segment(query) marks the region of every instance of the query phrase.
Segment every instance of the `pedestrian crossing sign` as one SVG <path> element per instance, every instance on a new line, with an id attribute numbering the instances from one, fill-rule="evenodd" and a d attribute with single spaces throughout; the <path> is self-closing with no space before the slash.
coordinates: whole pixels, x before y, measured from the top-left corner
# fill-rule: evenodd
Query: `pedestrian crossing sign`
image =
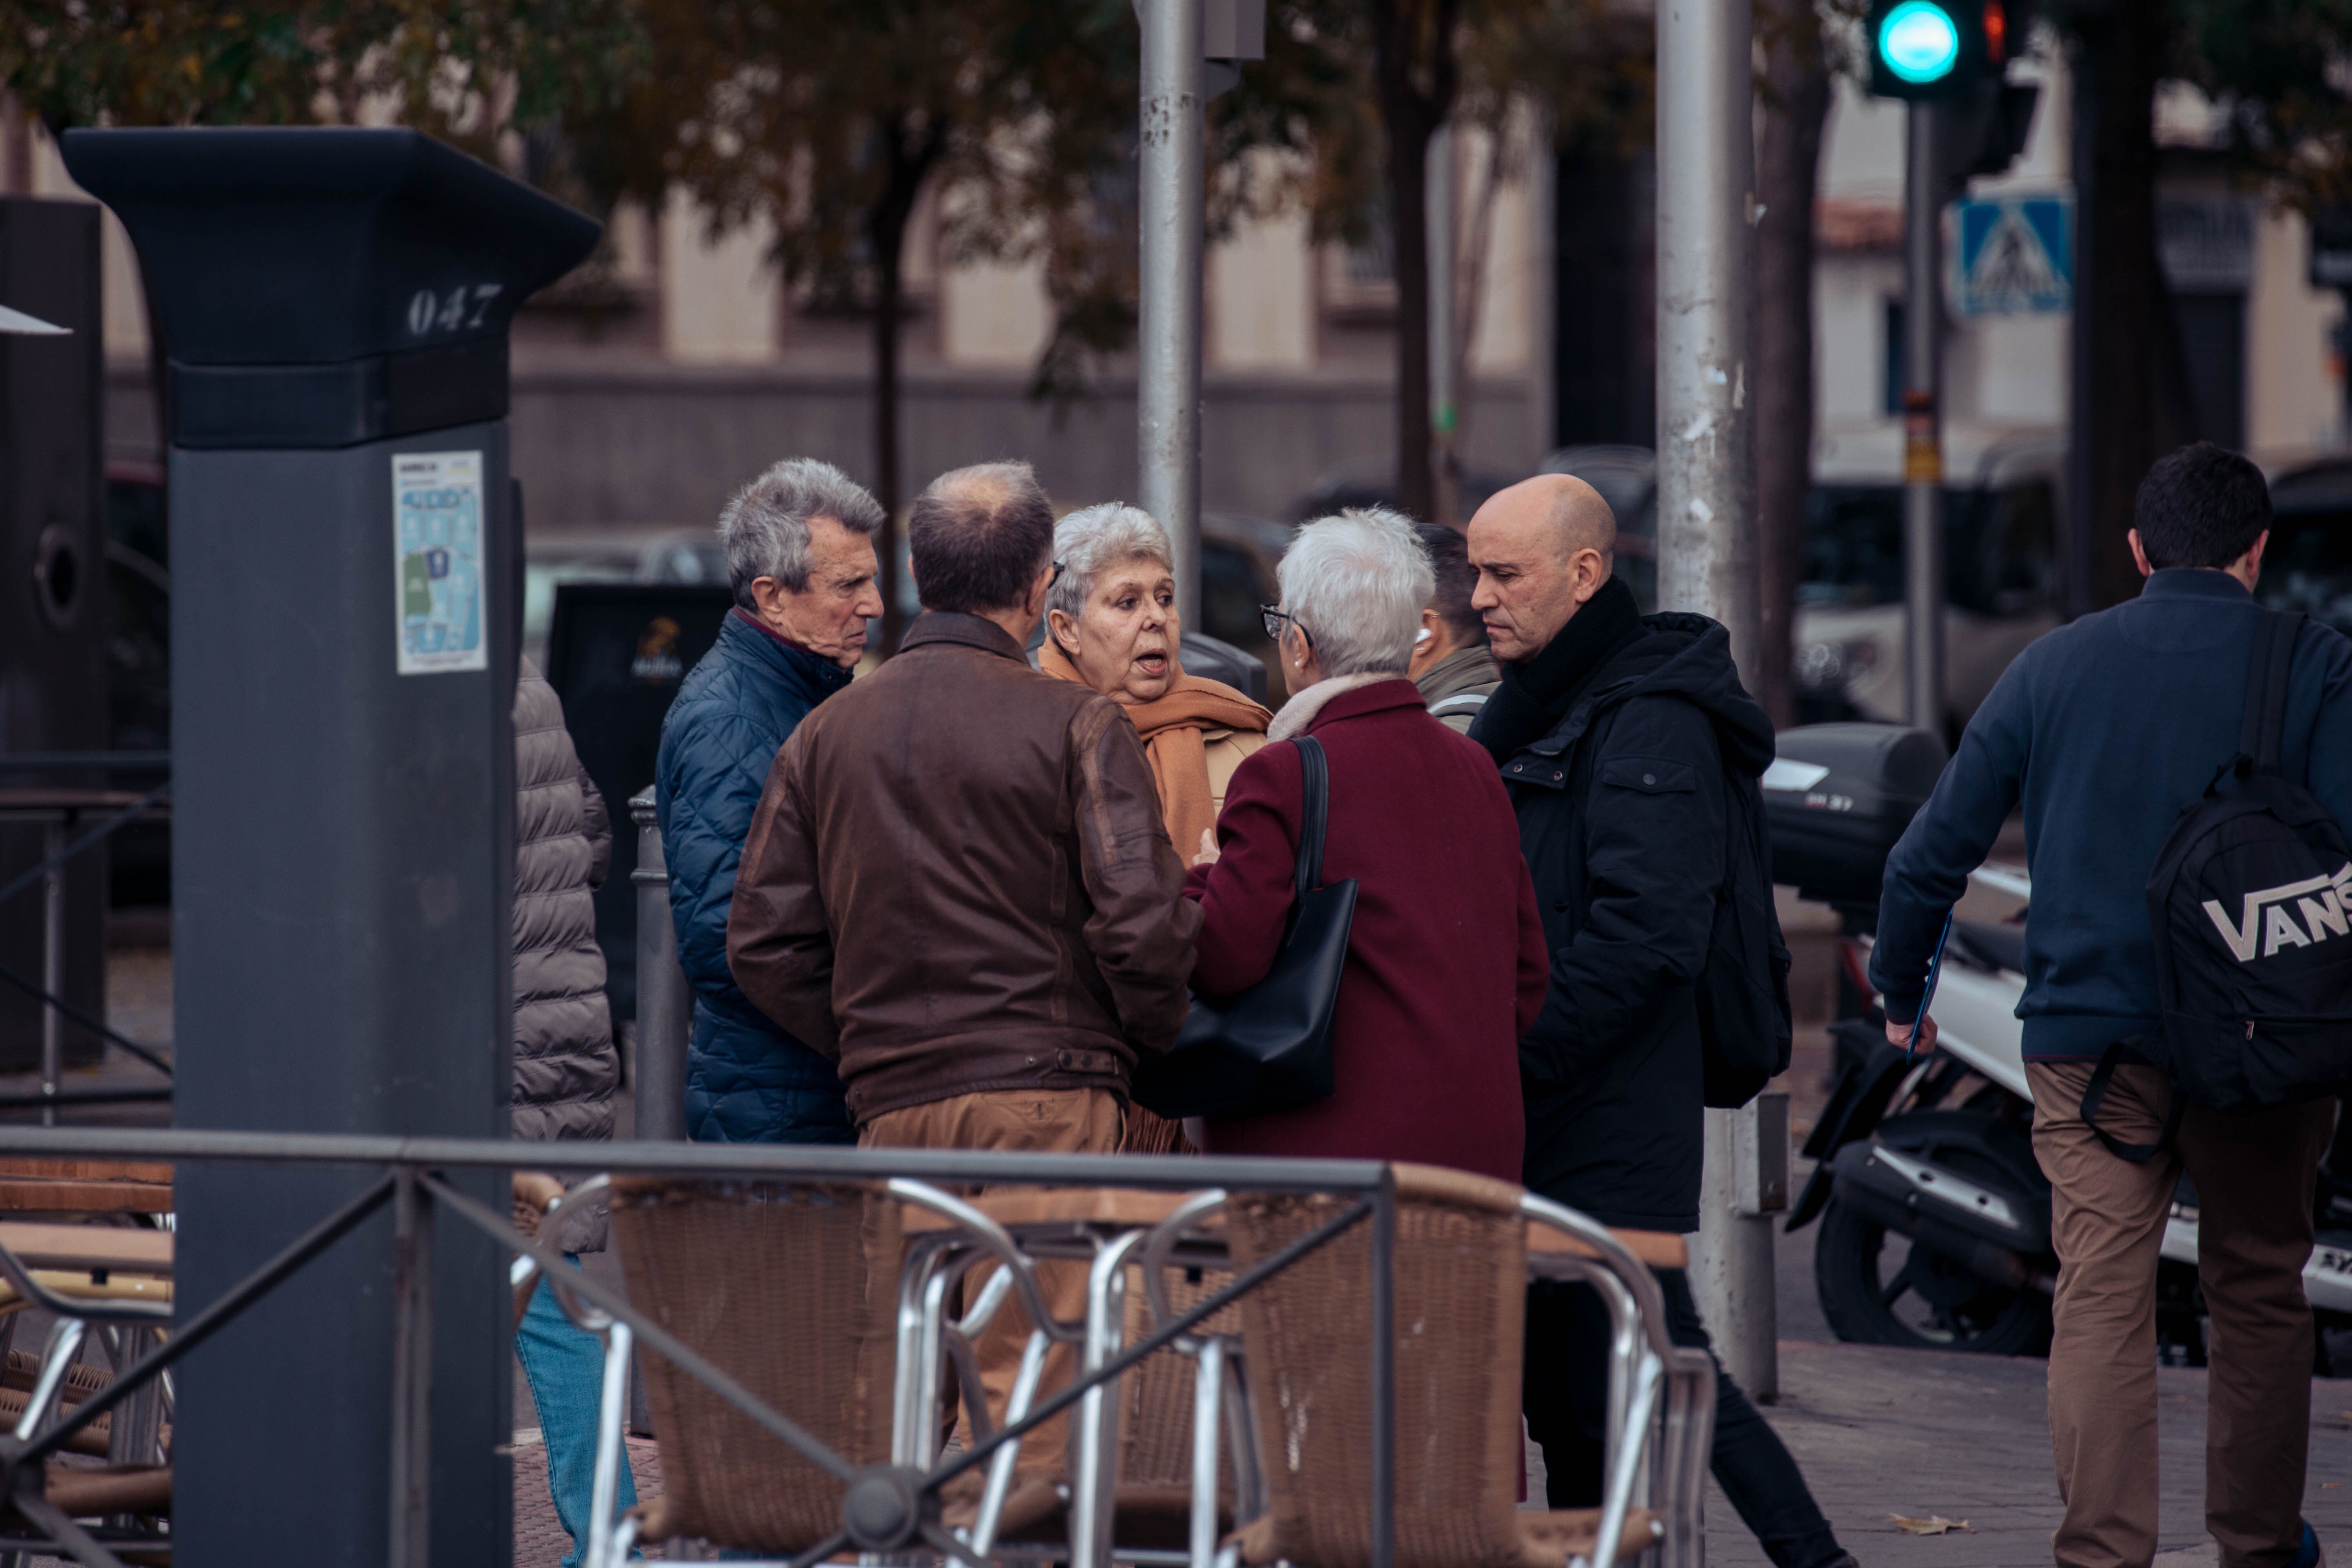
<path id="1" fill-rule="evenodd" d="M 2066 311 L 2073 308 L 2074 205 L 2070 195 L 2042 195 L 1963 200 L 1954 204 L 1953 296 L 1958 312 L 1967 316 L 2031 314 Z"/>

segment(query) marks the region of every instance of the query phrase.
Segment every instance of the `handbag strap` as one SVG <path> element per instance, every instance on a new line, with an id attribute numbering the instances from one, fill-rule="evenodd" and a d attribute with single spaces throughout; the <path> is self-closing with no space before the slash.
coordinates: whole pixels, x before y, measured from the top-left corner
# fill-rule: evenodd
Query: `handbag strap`
<path id="1" fill-rule="evenodd" d="M 2258 773 L 2274 773 L 2279 771 L 2290 674 L 2295 647 L 2305 616 L 2302 613 L 2260 609 L 2250 658 L 2240 749 Z"/>
<path id="2" fill-rule="evenodd" d="M 1299 754 L 1303 772 L 1303 817 L 1295 872 L 1295 891 L 1299 900 L 1321 885 L 1328 806 L 1328 762 L 1319 742 L 1308 735 L 1297 735 L 1291 740 Z"/>

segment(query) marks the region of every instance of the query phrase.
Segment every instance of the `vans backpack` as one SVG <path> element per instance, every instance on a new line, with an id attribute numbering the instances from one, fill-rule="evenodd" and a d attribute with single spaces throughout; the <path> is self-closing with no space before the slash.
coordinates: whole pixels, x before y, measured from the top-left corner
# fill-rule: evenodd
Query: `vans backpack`
<path id="1" fill-rule="evenodd" d="M 2178 820 L 2147 884 L 2162 1025 L 2161 1036 L 2130 1042 L 2139 1055 L 2168 1072 L 2181 1098 L 2222 1112 L 2242 1111 L 2333 1095 L 2352 1082 L 2352 863 L 2344 832 L 2305 786 L 2282 776 L 2280 761 L 2289 678 L 2303 615 L 2263 610 L 2254 636 L 2239 751 Z"/>
<path id="2" fill-rule="evenodd" d="M 1758 778 L 1729 767 L 1725 768 L 1727 835 L 1725 882 L 1717 893 L 1708 951 L 1695 986 L 1702 1053 L 1704 1104 L 1730 1110 L 1744 1105 L 1790 1064 L 1792 1020 L 1788 982 L 1791 961 L 1779 925 L 1773 897 L 1768 830 Z"/>

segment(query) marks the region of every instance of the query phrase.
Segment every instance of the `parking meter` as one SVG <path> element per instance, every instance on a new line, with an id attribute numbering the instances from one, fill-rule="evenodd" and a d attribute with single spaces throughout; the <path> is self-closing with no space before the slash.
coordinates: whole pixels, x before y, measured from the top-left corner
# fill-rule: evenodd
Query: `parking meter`
<path id="1" fill-rule="evenodd" d="M 520 634 L 520 553 L 508 460 L 508 327 L 517 305 L 585 258 L 600 232 L 593 221 L 408 129 L 78 130 L 62 142 L 69 172 L 120 216 L 138 248 L 167 353 L 173 674 L 175 1121 L 187 1128 L 505 1137 L 509 1129 L 513 752 L 510 721 Z M 393 1386 L 390 1219 L 382 1215 L 320 1258 L 183 1363 L 175 1400 L 174 1561 L 187 1564 L 386 1563 Z M 434 1227 L 429 1562 L 503 1564 L 509 1542 L 510 1353 L 502 1253 L 449 1215 Z M 178 1171 L 179 1300 L 211 1301 L 378 1174 L 189 1165 Z M 503 1213 L 505 1177 L 483 1173 L 471 1184 Z"/>

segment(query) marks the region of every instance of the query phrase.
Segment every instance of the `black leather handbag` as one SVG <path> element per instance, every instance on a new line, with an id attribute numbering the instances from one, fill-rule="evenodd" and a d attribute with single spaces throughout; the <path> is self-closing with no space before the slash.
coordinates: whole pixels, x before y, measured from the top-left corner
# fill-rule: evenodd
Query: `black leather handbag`
<path id="1" fill-rule="evenodd" d="M 1359 886 L 1353 879 L 1320 887 L 1328 812 L 1328 763 L 1319 742 L 1303 734 L 1291 742 L 1299 752 L 1304 776 L 1304 812 L 1295 879 L 1295 900 L 1282 947 L 1265 978 L 1238 996 L 1219 1000 L 1194 994 L 1187 1021 L 1172 1051 L 1139 1062 L 1131 1086 L 1135 1101 L 1161 1117 L 1242 1118 L 1297 1108 L 1331 1096 L 1335 1089 L 1332 1025 Z"/>

